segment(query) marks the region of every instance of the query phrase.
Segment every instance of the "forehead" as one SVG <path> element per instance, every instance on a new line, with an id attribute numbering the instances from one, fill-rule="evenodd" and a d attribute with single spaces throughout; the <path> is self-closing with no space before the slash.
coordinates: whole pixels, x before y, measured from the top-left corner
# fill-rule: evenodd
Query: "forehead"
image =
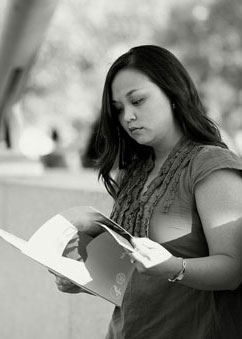
<path id="1" fill-rule="evenodd" d="M 156 84 L 152 83 L 148 76 L 147 76 L 143 73 L 136 70 L 129 69 L 125 69 L 120 71 L 119 71 L 114 78 L 112 83 L 111 86 L 112 96 L 115 101 L 115 97 L 124 96 L 128 93 L 135 90 L 141 90 L 146 88 L 150 88 Z"/>

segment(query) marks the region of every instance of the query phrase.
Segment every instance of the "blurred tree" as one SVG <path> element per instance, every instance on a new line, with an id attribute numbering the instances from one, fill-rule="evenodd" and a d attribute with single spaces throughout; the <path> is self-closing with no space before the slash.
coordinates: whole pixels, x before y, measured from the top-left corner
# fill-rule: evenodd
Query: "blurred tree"
<path id="1" fill-rule="evenodd" d="M 37 59 L 30 75 L 21 107 L 27 120 L 33 124 L 45 124 L 48 131 L 52 128 L 57 128 L 62 131 L 63 142 L 72 145 L 77 142 L 75 149 L 84 149 L 84 144 L 89 142 L 84 130 L 91 130 L 100 108 L 102 88 L 107 70 L 116 57 L 134 45 L 145 44 L 157 44 L 170 48 L 182 61 L 188 69 L 200 90 L 211 116 L 221 124 L 231 134 L 241 126 L 242 80 L 242 31 L 241 27 L 242 5 L 241 0 L 182 0 L 151 1 L 141 0 L 115 0 L 61 0 Z M 76 138 L 77 126 L 82 137 Z"/>
<path id="2" fill-rule="evenodd" d="M 232 135 L 237 131 L 242 128 L 242 26 L 242 4 L 241 0 L 203 0 L 175 6 L 171 12 L 169 29 L 163 38 L 167 46 L 177 54 L 191 73 L 194 80 L 200 90 L 205 103 L 212 118 L 218 121 L 222 127 Z M 161 43 L 159 30 L 155 32 L 154 40 L 159 44 Z"/>
<path id="3" fill-rule="evenodd" d="M 61 129 L 63 139 L 70 143 L 75 137 L 76 131 L 73 123 L 84 126 L 88 129 L 88 125 L 92 126 L 98 115 L 101 102 L 102 89 L 107 69 L 116 57 L 134 45 L 144 43 L 152 43 L 153 28 L 158 25 L 162 30 L 168 19 L 168 11 L 174 0 L 162 3 L 158 0 L 152 0 L 152 6 L 145 0 L 124 0 L 120 1 L 102 0 L 62 0 L 55 14 L 47 35 L 36 60 L 28 81 L 22 105 L 26 119 L 33 124 L 45 124 L 48 131 L 50 127 Z"/>

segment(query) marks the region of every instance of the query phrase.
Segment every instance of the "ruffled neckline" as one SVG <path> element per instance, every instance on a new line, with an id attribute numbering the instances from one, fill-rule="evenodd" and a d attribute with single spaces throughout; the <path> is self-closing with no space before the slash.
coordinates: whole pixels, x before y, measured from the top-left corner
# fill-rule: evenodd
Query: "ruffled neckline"
<path id="1" fill-rule="evenodd" d="M 172 166 L 172 164 L 176 159 L 179 155 L 182 150 L 182 147 L 186 145 L 187 141 L 187 137 L 181 137 L 172 149 L 161 166 L 159 171 L 156 177 L 153 179 L 151 181 L 147 187 L 146 191 L 141 195 L 141 199 L 145 200 L 145 196 L 148 195 L 153 192 L 155 187 L 157 183 L 164 174 L 164 173 L 168 173 L 169 170 Z M 155 165 L 155 161 L 153 155 L 149 160 L 147 164 L 145 169 L 148 173 L 149 174 L 154 167 Z"/>
<path id="2" fill-rule="evenodd" d="M 153 153 L 144 163 L 138 159 L 132 163 L 126 174 L 121 185 L 121 189 L 117 198 L 114 204 L 113 210 L 111 214 L 111 218 L 128 230 L 131 233 L 136 236 L 148 236 L 149 224 L 155 207 L 160 200 L 159 207 L 163 213 L 167 213 L 174 199 L 182 170 L 190 160 L 194 153 L 198 150 L 199 146 L 185 137 L 182 137 L 173 148 L 162 165 L 157 176 L 149 183 L 145 192 L 141 195 L 142 190 L 155 163 Z"/>

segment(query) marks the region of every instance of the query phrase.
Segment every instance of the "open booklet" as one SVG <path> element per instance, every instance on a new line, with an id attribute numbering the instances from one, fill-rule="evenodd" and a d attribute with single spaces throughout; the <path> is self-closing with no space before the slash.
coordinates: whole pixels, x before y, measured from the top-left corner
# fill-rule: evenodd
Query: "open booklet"
<path id="1" fill-rule="evenodd" d="M 85 207 L 81 206 L 69 209 L 58 214 L 51 218 L 36 231 L 28 241 L 26 241 L 0 228 L 0 237 L 18 249 L 24 254 L 50 269 L 56 273 L 65 277 L 93 294 L 97 295 L 109 301 L 118 306 L 121 306 L 125 290 L 127 286 L 129 279 L 133 272 L 134 266 L 130 261 L 128 253 L 134 251 L 130 241 L 133 236 L 125 230 L 119 225 L 98 211 L 91 207 Z M 78 249 L 81 254 L 81 260 L 76 260 L 63 256 L 66 246 L 78 233 L 79 239 Z"/>

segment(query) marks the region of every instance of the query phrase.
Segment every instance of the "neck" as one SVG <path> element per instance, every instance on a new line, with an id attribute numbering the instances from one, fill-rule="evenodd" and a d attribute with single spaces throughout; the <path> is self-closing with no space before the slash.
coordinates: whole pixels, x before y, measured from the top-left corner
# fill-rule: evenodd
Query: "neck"
<path id="1" fill-rule="evenodd" d="M 158 164 L 160 164 L 164 162 L 164 161 L 172 150 L 182 137 L 183 135 L 182 133 L 178 133 L 175 135 L 171 135 L 169 139 L 168 137 L 162 144 L 160 144 L 155 147 L 154 148 L 155 158 L 155 162 Z"/>

